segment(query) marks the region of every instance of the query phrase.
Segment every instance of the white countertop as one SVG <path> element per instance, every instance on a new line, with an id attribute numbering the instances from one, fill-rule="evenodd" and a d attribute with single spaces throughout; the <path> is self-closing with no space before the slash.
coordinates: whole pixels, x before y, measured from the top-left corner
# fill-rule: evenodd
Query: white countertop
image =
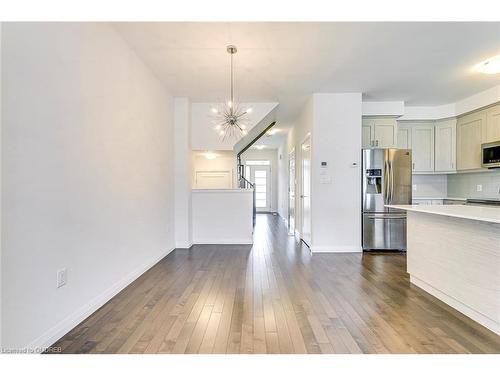
<path id="1" fill-rule="evenodd" d="M 247 189 L 236 188 L 232 189 L 192 189 L 192 193 L 253 193 L 253 189 Z"/>
<path id="2" fill-rule="evenodd" d="M 416 200 L 451 200 L 462 201 L 466 201 L 467 199 L 468 198 L 452 197 L 414 197 L 411 199 Z"/>
<path id="3" fill-rule="evenodd" d="M 500 224 L 500 207 L 469 206 L 465 205 L 385 205 L 387 207 L 409 211 L 453 217 L 488 222 Z"/>

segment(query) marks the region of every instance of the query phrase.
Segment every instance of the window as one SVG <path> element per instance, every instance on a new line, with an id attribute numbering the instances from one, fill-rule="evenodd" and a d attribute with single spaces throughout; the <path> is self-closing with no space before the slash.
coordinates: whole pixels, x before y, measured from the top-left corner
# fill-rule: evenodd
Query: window
<path id="1" fill-rule="evenodd" d="M 256 203 L 256 208 L 263 208 L 267 207 L 267 170 L 257 170 L 253 173 L 255 173 L 255 181 Z"/>

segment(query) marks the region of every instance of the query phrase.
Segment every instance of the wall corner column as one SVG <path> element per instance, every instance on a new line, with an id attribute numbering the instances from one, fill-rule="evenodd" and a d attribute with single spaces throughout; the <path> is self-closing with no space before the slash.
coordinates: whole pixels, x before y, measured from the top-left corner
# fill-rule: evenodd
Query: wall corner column
<path id="1" fill-rule="evenodd" d="M 192 200 L 191 196 L 192 180 L 191 133 L 190 103 L 188 98 L 182 97 L 174 98 L 174 169 L 175 221 L 175 248 L 189 248 L 192 244 L 192 217 L 191 212 Z"/>

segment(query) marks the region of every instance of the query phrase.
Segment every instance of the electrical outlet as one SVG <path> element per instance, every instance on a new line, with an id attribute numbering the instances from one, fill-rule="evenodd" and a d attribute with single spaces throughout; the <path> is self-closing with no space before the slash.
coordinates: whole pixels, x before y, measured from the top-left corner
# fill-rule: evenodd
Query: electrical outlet
<path id="1" fill-rule="evenodd" d="M 476 187 L 476 191 L 479 192 L 483 191 L 482 190 L 482 185 L 480 184 L 479 183 Z"/>
<path id="2" fill-rule="evenodd" d="M 66 268 L 57 271 L 57 288 L 59 288 L 63 286 L 67 283 L 67 272 Z"/>
<path id="3" fill-rule="evenodd" d="M 417 191 L 417 184 L 413 184 L 412 187 L 413 191 Z"/>

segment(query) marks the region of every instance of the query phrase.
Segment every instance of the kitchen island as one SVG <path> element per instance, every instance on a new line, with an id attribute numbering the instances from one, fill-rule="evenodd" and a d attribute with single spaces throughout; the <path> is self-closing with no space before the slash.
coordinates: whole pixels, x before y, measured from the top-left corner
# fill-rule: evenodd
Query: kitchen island
<path id="1" fill-rule="evenodd" d="M 492 207 L 457 205 L 428 206 L 416 205 L 389 205 L 389 207 L 407 211 L 407 271 L 410 275 L 411 282 L 472 319 L 500 335 L 500 208 Z"/>

